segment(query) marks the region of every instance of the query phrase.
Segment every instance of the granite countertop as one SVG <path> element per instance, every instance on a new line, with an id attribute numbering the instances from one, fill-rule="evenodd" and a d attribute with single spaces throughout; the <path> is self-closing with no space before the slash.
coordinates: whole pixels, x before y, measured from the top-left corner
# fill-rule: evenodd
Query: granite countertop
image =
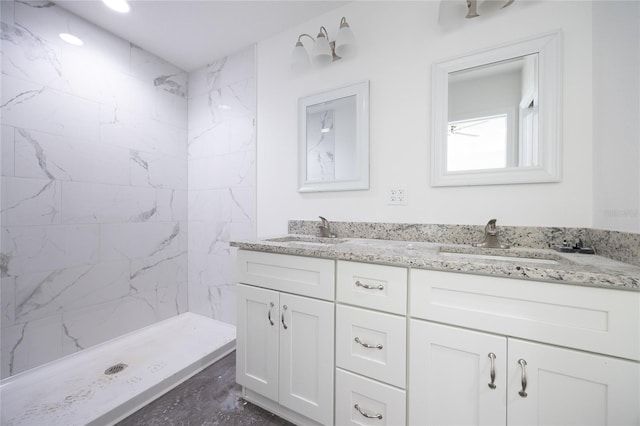
<path id="1" fill-rule="evenodd" d="M 263 240 L 237 241 L 231 243 L 231 246 L 246 250 L 382 264 L 407 267 L 507 277 L 559 283 L 603 287 L 623 290 L 640 291 L 640 267 L 596 255 L 569 253 L 562 253 L 549 249 L 512 248 L 508 249 L 481 249 L 469 245 L 357 238 L 320 238 L 312 235 L 290 234 L 285 236 Z"/>

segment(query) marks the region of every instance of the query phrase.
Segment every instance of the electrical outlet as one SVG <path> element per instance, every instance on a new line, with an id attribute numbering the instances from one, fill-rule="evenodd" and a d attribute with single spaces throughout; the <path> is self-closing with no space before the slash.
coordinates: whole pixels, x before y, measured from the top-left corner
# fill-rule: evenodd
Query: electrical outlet
<path id="1" fill-rule="evenodd" d="M 402 187 L 398 188 L 397 187 L 397 192 L 398 204 L 402 205 L 406 205 L 407 203 L 407 192 L 406 188 Z"/>
<path id="2" fill-rule="evenodd" d="M 406 187 L 390 187 L 387 192 L 387 205 L 407 205 L 407 191 Z"/>

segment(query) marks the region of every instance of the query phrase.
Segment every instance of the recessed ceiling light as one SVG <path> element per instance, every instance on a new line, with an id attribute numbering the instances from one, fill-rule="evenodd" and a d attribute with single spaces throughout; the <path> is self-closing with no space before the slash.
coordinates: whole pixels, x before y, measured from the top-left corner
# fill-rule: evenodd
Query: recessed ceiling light
<path id="1" fill-rule="evenodd" d="M 131 9 L 131 8 L 127 0 L 102 0 L 104 4 L 106 4 L 109 8 L 120 13 L 128 13 Z"/>
<path id="2" fill-rule="evenodd" d="M 83 45 L 83 41 L 79 38 L 73 35 L 66 33 L 60 33 L 59 36 L 61 39 L 70 44 L 77 46 L 81 46 Z"/>

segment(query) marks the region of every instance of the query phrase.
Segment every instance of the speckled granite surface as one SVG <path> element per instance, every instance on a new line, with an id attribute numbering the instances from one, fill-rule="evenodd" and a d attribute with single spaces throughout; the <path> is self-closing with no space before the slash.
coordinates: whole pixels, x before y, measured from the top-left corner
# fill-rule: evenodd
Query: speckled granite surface
<path id="1" fill-rule="evenodd" d="M 587 230 L 551 228 L 540 230 L 536 228 L 523 228 L 501 229 L 505 235 L 523 236 L 518 241 L 508 240 L 514 247 L 507 250 L 474 248 L 469 243 L 481 241 L 483 227 L 446 225 L 374 224 L 358 223 L 354 224 L 340 223 L 332 224 L 332 229 L 339 237 L 335 239 L 319 239 L 315 237 L 318 223 L 293 221 L 290 225 L 290 236 L 269 240 L 232 242 L 232 246 L 244 249 L 276 253 L 355 261 L 498 276 L 639 291 L 640 287 L 640 267 L 602 256 L 571 253 L 560 253 L 547 248 L 547 241 L 559 241 L 577 237 L 587 239 Z M 544 235 L 556 238 L 543 240 Z"/>
<path id="2" fill-rule="evenodd" d="M 553 245 L 560 245 L 565 240 L 572 244 L 580 238 L 587 247 L 594 247 L 598 254 L 622 262 L 640 266 L 640 234 L 581 228 L 541 227 L 525 227 L 503 226 L 498 221 L 501 242 L 506 242 L 513 247 L 520 247 L 546 249 Z M 405 224 L 401 223 L 334 222 L 333 222 L 330 229 L 340 237 L 380 239 L 387 240 L 428 242 L 447 244 L 471 244 L 483 240 L 484 226 L 474 225 Z M 288 226 L 288 234 L 303 234 L 314 235 L 318 234 L 319 221 L 311 221 L 291 220 Z"/>
<path id="3" fill-rule="evenodd" d="M 591 246 L 595 247 L 598 253 L 603 256 L 623 262 L 640 266 L 640 234 L 628 233 L 594 229 L 586 229 L 585 241 L 588 241 Z"/>

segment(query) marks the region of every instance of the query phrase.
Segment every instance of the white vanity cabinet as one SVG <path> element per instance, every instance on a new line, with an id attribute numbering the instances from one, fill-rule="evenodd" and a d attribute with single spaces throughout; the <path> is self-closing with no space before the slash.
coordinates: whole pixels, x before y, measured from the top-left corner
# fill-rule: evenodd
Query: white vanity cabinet
<path id="1" fill-rule="evenodd" d="M 238 251 L 237 378 L 246 399 L 299 425 L 640 425 L 640 292 L 634 292 L 485 275 L 429 270 L 245 250 Z"/>
<path id="2" fill-rule="evenodd" d="M 592 288 L 566 286 L 510 279 L 439 272 L 411 270 L 412 289 L 410 331 L 410 373 L 409 424 L 432 425 L 460 424 L 487 425 L 504 424 L 623 425 L 640 423 L 640 364 L 635 353 L 639 345 L 638 298 L 636 294 Z"/>
<path id="3" fill-rule="evenodd" d="M 245 398 L 273 412 L 302 424 L 318 424 L 329 425 L 333 423 L 334 355 L 334 261 L 328 260 L 246 251 L 238 251 L 239 270 L 238 274 L 237 299 L 238 305 L 237 320 L 236 381 L 243 386 Z M 299 294 L 291 294 L 284 290 L 295 291 Z M 325 297 L 330 300 L 320 300 L 315 297 Z"/>
<path id="4" fill-rule="evenodd" d="M 406 316 L 407 268 L 342 261 L 337 261 L 336 345 L 336 404 L 335 425 L 401 425 L 406 423 Z"/>

